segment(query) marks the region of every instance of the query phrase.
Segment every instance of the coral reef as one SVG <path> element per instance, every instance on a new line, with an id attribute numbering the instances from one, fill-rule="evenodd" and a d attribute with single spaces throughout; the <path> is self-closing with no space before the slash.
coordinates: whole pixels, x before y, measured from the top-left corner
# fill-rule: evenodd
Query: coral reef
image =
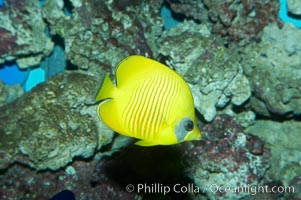
<path id="1" fill-rule="evenodd" d="M 160 7 L 163 0 L 157 1 L 102 1 L 98 2 L 88 1 L 84 1 L 80 4 L 76 4 L 72 1 L 71 15 L 66 15 L 63 10 L 66 6 L 63 1 L 56 1 L 46 0 L 43 7 L 44 17 L 50 25 L 51 34 L 58 34 L 65 40 L 65 48 L 66 58 L 73 64 L 82 69 L 88 69 L 92 73 L 98 74 L 99 66 L 104 66 L 107 70 L 111 70 L 111 66 L 116 66 L 120 60 L 129 55 L 135 54 L 146 55 L 153 57 L 153 52 L 156 48 L 155 41 L 161 33 L 163 28 L 163 23 L 160 14 Z"/>
<path id="2" fill-rule="evenodd" d="M 13 101 L 24 94 L 24 91 L 20 85 L 16 84 L 12 86 L 5 85 L 0 79 L 0 107 L 4 105 Z"/>
<path id="3" fill-rule="evenodd" d="M 254 126 L 248 127 L 246 130 L 246 132 L 253 134 L 264 140 L 271 150 L 272 157 L 271 160 L 271 168 L 266 175 L 272 180 L 279 180 L 285 186 L 294 186 L 296 191 L 301 191 L 301 186 L 300 182 L 301 178 L 301 164 L 300 166 L 301 154 L 300 137 L 301 123 L 297 121 L 275 122 L 267 120 L 257 120 Z M 300 193 L 296 192 L 289 195 L 296 198 L 300 198 Z"/>
<path id="4" fill-rule="evenodd" d="M 95 111 L 95 105 L 86 105 L 87 101 L 93 98 L 91 91 L 97 90 L 98 86 L 96 79 L 88 75 L 76 72 L 69 73 L 65 72 L 57 76 L 45 83 L 39 85 L 32 90 L 16 100 L 0 108 L 0 132 L 1 136 L 0 147 L 0 169 L 6 169 L 10 164 L 18 162 L 29 166 L 38 170 L 47 169 L 55 170 L 68 164 L 75 157 L 89 158 L 94 155 L 95 151 L 112 140 L 113 132 L 100 123 Z"/>
<path id="5" fill-rule="evenodd" d="M 245 73 L 249 80 L 252 88 L 253 93 L 250 104 L 257 114 L 267 116 L 276 115 L 280 115 L 284 117 L 290 117 L 301 114 L 301 92 L 300 88 L 301 76 L 301 44 L 295 41 L 301 41 L 301 31 L 290 24 L 285 24 L 283 28 L 279 29 L 275 24 L 271 24 L 264 29 L 263 37 L 261 43 L 250 45 L 244 49 L 244 57 L 241 63 L 244 69 Z"/>
<path id="6" fill-rule="evenodd" d="M 240 106 L 250 97 L 251 91 L 248 79 L 244 76 L 242 68 L 239 63 L 241 57 L 240 56 L 235 49 L 225 47 L 222 39 L 217 36 L 209 36 L 210 34 L 206 26 L 199 25 L 191 21 L 186 21 L 171 29 L 163 34 L 158 43 L 162 44 L 159 50 L 159 52 L 165 59 L 168 65 L 172 67 L 183 76 L 187 82 L 191 84 L 197 110 L 203 115 L 206 121 L 209 121 L 213 120 L 216 114 L 216 109 L 225 107 L 230 102 L 235 105 Z"/>
<path id="7" fill-rule="evenodd" d="M 214 0 L 216 1 L 208 0 L 200 1 L 202 0 L 169 0 L 171 9 L 176 13 L 184 14 L 184 15 L 200 22 L 210 24 L 213 33 L 222 35 L 228 37 L 232 41 L 236 41 L 242 44 L 246 44 L 252 41 L 260 39 L 261 35 L 261 32 L 266 25 L 272 22 L 277 22 L 281 24 L 278 19 L 279 4 L 278 0 L 267 0 L 263 1 L 259 0 Z"/>
<path id="8" fill-rule="evenodd" d="M 239 187 L 256 186 L 263 183 L 262 177 L 263 177 L 270 166 L 270 151 L 264 146 L 264 142 L 255 136 L 245 134 L 244 128 L 235 122 L 233 118 L 227 115 L 218 115 L 211 124 L 206 125 L 202 128 L 202 132 L 205 133 L 205 139 L 200 142 L 189 143 L 185 143 L 186 149 L 183 158 L 187 164 L 186 172 L 196 185 L 204 189 L 204 193 L 208 199 L 239 199 L 251 195 L 251 193 L 246 191 L 236 192 L 231 192 L 215 191 L 215 187 L 228 187 L 232 188 Z"/>
<path id="9" fill-rule="evenodd" d="M 46 28 L 46 24 L 43 20 L 40 7 L 39 5 L 39 1 L 11 0 L 6 0 L 4 5 L 0 7 L 0 44 L 1 42 L 0 51 L 0 63 L 4 63 L 6 61 L 10 61 L 15 60 L 20 68 L 25 68 L 31 66 L 38 65 L 43 57 L 49 55 L 53 48 L 53 42 L 47 36 L 45 32 Z"/>

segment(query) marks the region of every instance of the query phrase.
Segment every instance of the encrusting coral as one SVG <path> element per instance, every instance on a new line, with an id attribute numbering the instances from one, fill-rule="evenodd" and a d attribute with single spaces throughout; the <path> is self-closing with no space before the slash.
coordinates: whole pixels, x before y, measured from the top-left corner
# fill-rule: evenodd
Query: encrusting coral
<path id="1" fill-rule="evenodd" d="M 233 41 L 236 46 L 236 44 L 245 45 L 251 42 L 260 40 L 263 28 L 270 23 L 277 22 L 281 27 L 281 23 L 278 18 L 279 2 L 278 0 L 264 0 L 266 1 L 258 0 L 213 0 L 169 0 L 171 9 L 176 13 L 182 14 L 199 22 L 207 24 L 211 28 L 213 33 L 224 37 L 228 40 Z"/>
<path id="2" fill-rule="evenodd" d="M 49 81 L 39 85 L 29 92 L 12 102 L 0 108 L 0 133 L 1 135 L 0 148 L 1 155 L 0 160 L 0 169 L 4 169 L 17 162 L 31 167 L 38 170 L 49 169 L 55 170 L 65 166 L 75 157 L 89 158 L 99 149 L 105 144 L 111 142 L 113 136 L 113 132 L 100 123 L 96 115 L 95 106 L 85 105 L 91 95 L 91 91 L 97 88 L 97 83 L 96 79 L 86 74 L 75 72 L 65 72 L 55 77 Z"/>
<path id="3" fill-rule="evenodd" d="M 299 115 L 301 114 L 301 92 L 300 88 L 301 74 L 301 43 L 295 42 L 301 40 L 301 30 L 297 29 L 291 24 L 285 24 L 283 28 L 279 29 L 275 24 L 271 24 L 264 29 L 262 40 L 260 43 L 256 43 L 247 47 L 243 51 L 244 55 L 241 64 L 250 82 L 253 93 L 250 104 L 257 114 L 268 116 L 276 115 L 288 118 Z"/>
<path id="4" fill-rule="evenodd" d="M 41 62 L 42 58 L 48 56 L 51 52 L 53 48 L 53 43 L 46 33 L 46 24 L 43 19 L 41 10 L 39 5 L 39 1 L 11 0 L 6 0 L 4 5 L 0 7 L 0 41 L 1 45 L 0 50 L 0 63 L 4 63 L 6 61 L 11 61 L 15 60 L 20 68 L 25 68 L 35 66 Z"/>
<path id="5" fill-rule="evenodd" d="M 24 90 L 23 89 L 20 85 L 16 84 L 11 86 L 9 86 L 5 84 L 0 80 L 0 107 L 6 105 L 4 104 L 9 103 L 13 101 L 24 94 Z"/>
<path id="6" fill-rule="evenodd" d="M 112 67 L 117 65 L 119 61 L 128 56 L 134 54 L 147 55 L 153 58 L 156 47 L 155 42 L 162 32 L 163 22 L 160 16 L 160 8 L 162 1 L 99 1 L 97 2 L 85 1 L 80 4 L 76 4 L 72 1 L 72 5 L 69 9 L 71 13 L 68 16 L 64 11 L 66 8 L 63 1 L 56 1 L 46 0 L 42 9 L 44 14 L 45 20 L 49 23 L 51 34 L 57 34 L 64 39 L 66 58 L 73 64 L 81 68 L 97 74 L 100 66 L 109 71 Z"/>

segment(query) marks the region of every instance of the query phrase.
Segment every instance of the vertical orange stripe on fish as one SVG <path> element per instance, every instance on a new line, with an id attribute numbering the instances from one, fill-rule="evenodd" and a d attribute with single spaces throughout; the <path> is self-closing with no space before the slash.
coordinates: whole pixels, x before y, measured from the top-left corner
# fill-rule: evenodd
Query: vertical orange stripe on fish
<path id="1" fill-rule="evenodd" d="M 158 116 L 160 111 L 158 106 L 159 106 L 157 102 L 159 102 L 159 96 L 160 92 L 157 91 L 160 90 L 162 82 L 162 79 L 160 78 L 160 74 L 157 74 L 156 73 L 154 82 L 156 90 L 158 90 L 152 95 L 152 99 L 151 101 L 153 106 L 150 106 L 151 110 L 149 111 L 151 115 L 148 120 L 146 126 L 151 128 L 150 129 L 148 134 L 148 138 L 150 139 L 154 139 L 155 133 L 159 132 L 158 131 L 158 128 L 161 123 L 161 121 L 158 121 Z"/>
<path id="2" fill-rule="evenodd" d="M 178 84 L 173 80 L 171 76 L 163 76 L 159 73 L 158 73 L 150 77 L 147 81 L 137 83 L 137 88 L 136 88 L 127 105 L 123 116 L 125 123 L 125 125 L 134 136 L 138 138 L 153 139 L 156 137 L 155 133 L 157 133 L 161 124 L 171 115 L 172 111 L 172 104 L 175 98 L 178 91 Z"/>

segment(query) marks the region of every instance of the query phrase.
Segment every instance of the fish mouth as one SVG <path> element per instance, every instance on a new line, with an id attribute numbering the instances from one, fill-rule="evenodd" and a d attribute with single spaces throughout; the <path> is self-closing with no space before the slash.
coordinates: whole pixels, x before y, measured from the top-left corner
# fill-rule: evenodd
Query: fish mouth
<path id="1" fill-rule="evenodd" d="M 184 139 L 183 141 L 187 141 L 200 140 L 202 139 L 202 135 L 199 129 L 197 128 L 195 129 L 188 134 L 187 135 Z"/>

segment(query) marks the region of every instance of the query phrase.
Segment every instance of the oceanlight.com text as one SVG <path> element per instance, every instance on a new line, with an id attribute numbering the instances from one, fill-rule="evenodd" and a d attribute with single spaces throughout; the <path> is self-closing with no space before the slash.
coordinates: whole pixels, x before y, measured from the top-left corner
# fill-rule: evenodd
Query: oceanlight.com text
<path id="1" fill-rule="evenodd" d="M 165 195 L 172 192 L 175 193 L 192 193 L 196 194 L 201 193 L 209 193 L 207 192 L 216 193 L 244 193 L 252 195 L 255 195 L 259 193 L 294 193 L 296 189 L 292 186 L 272 186 L 272 187 L 265 185 L 247 185 L 239 187 L 233 187 L 222 185 L 214 184 L 210 184 L 200 187 L 192 183 L 184 185 L 180 184 L 176 184 L 172 186 L 159 183 L 153 183 L 151 184 L 147 183 L 135 184 L 137 185 L 129 184 L 126 186 L 126 190 L 129 192 L 145 193 L 152 194 L 161 194 Z"/>

